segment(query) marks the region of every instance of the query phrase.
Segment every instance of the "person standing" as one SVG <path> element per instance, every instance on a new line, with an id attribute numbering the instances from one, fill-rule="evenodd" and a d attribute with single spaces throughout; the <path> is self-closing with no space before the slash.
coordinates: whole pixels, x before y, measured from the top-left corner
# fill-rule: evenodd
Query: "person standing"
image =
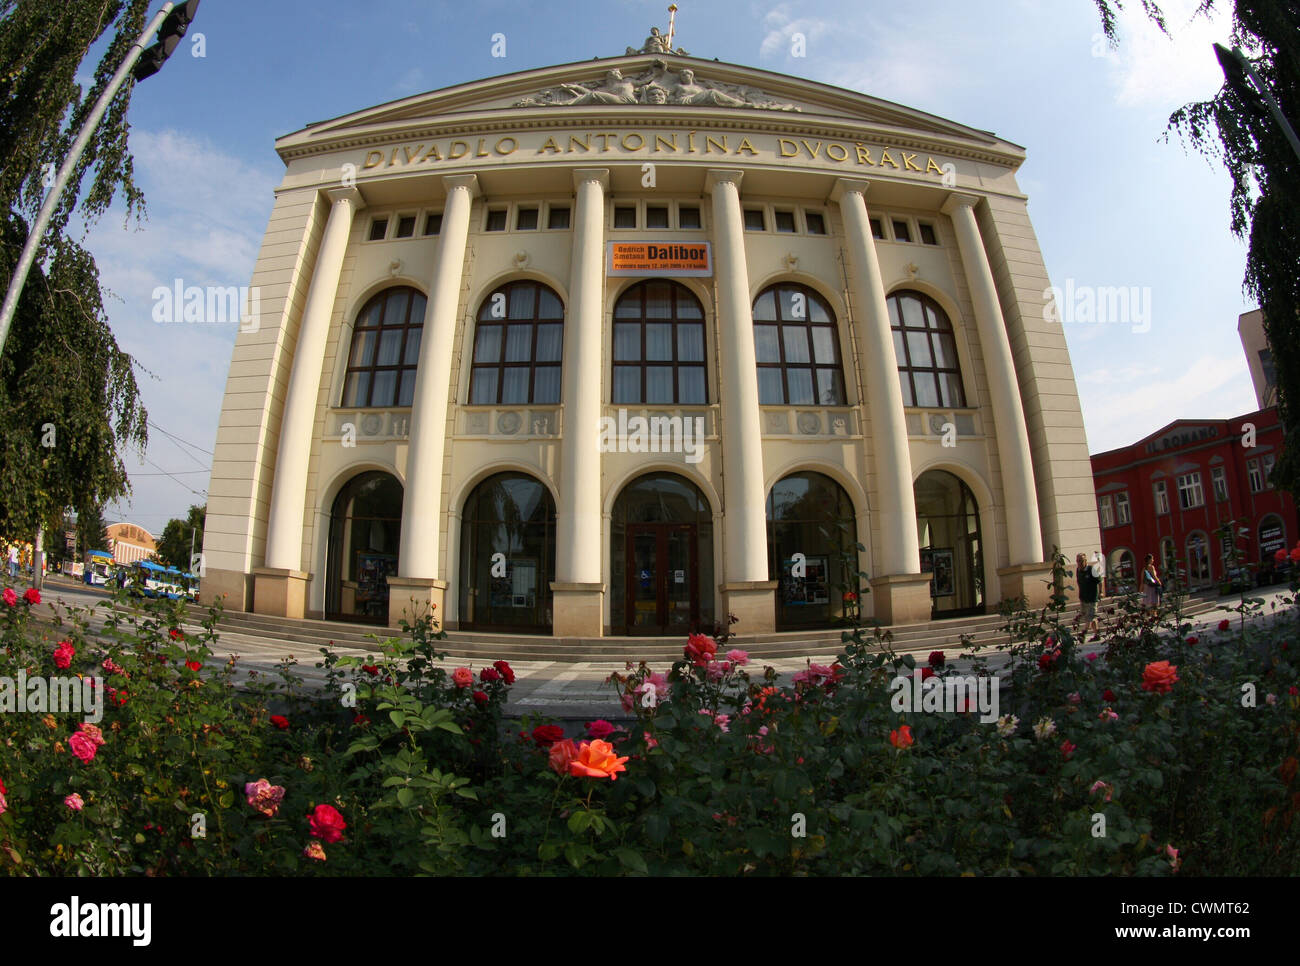
<path id="1" fill-rule="evenodd" d="M 1154 563 L 1154 556 L 1148 552 L 1145 556 L 1141 580 L 1142 594 L 1141 605 L 1144 611 L 1154 611 L 1158 608 L 1163 587 Z"/>
<path id="2" fill-rule="evenodd" d="M 19 555 L 17 544 L 10 544 L 8 548 L 8 556 L 9 574 L 11 578 L 17 578 L 20 564 Z"/>
<path id="3" fill-rule="evenodd" d="M 1092 567 L 1087 561 L 1083 553 L 1079 553 L 1076 558 L 1076 578 L 1079 594 L 1081 618 L 1087 621 L 1084 630 L 1084 639 L 1090 631 L 1095 635 L 1094 640 L 1100 639 L 1097 612 L 1097 605 L 1104 581 L 1095 575 Z"/>

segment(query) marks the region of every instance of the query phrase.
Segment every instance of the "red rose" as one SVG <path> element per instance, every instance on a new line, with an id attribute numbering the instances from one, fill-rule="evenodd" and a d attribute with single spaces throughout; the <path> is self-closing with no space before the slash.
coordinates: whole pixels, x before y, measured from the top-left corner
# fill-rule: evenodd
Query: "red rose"
<path id="1" fill-rule="evenodd" d="M 929 666 L 927 666 L 921 669 L 921 680 L 924 681 L 929 679 L 935 676 L 935 672 L 933 668 Z"/>
<path id="2" fill-rule="evenodd" d="M 32 605 L 40 604 L 41 600 L 40 593 L 36 588 L 32 587 L 27 589 L 23 595 L 23 600 Z"/>
<path id="3" fill-rule="evenodd" d="M 1065 760 L 1069 760 L 1077 748 L 1078 747 L 1067 739 L 1062 744 L 1060 748 L 1062 755 Z"/>
<path id="4" fill-rule="evenodd" d="M 480 705 L 484 705 L 489 701 L 487 694 L 481 691 L 475 690 L 472 695 L 474 701 Z"/>
<path id="5" fill-rule="evenodd" d="M 370 719 L 363 713 L 357 713 L 354 717 L 352 724 L 356 727 L 361 727 L 370 723 Z"/>
<path id="6" fill-rule="evenodd" d="M 342 816 L 333 806 L 326 804 L 318 804 L 309 818 L 310 835 L 323 840 L 327 843 L 336 843 L 342 839 L 342 832 L 347 826 Z"/>
<path id="7" fill-rule="evenodd" d="M 10 607 L 15 607 L 19 598 L 12 588 L 5 588 L 3 592 L 3 598 L 6 605 Z"/>
<path id="8" fill-rule="evenodd" d="M 487 683 L 494 682 L 500 680 L 501 676 L 499 672 L 493 668 L 485 667 L 480 671 L 480 681 Z"/>
<path id="9" fill-rule="evenodd" d="M 539 747 L 548 747 L 560 741 L 564 738 L 564 731 L 562 727 L 555 725 L 545 725 L 534 728 L 532 732 L 532 739 Z"/>
<path id="10" fill-rule="evenodd" d="M 712 638 L 702 634 L 691 634 L 688 638 L 688 642 L 684 649 L 685 656 L 698 666 L 704 667 L 713 659 L 717 649 L 716 641 Z"/>
<path id="11" fill-rule="evenodd" d="M 1300 563 L 1300 545 L 1298 545 L 1291 550 L 1289 556 L 1291 561 L 1295 563 Z"/>
<path id="12" fill-rule="evenodd" d="M 1275 552 L 1275 561 L 1277 564 L 1281 564 L 1285 563 L 1288 557 L 1287 551 L 1283 548 Z"/>
<path id="13" fill-rule="evenodd" d="M 507 662 L 503 660 L 494 661 L 493 667 L 501 674 L 507 685 L 513 685 L 516 679 L 514 671 Z"/>
<path id="14" fill-rule="evenodd" d="M 362 665 L 361 667 L 362 671 L 372 676 L 377 676 L 379 673 L 379 667 L 376 665 Z"/>
<path id="15" fill-rule="evenodd" d="M 1230 629 L 1230 622 L 1228 619 L 1224 619 L 1219 622 L 1218 629 L 1220 632 L 1224 632 Z"/>
<path id="16" fill-rule="evenodd" d="M 946 659 L 944 651 L 932 651 L 928 658 L 928 663 L 931 667 L 938 668 L 944 666 Z"/>
<path id="17" fill-rule="evenodd" d="M 1166 660 L 1149 663 L 1143 670 L 1143 682 L 1141 686 L 1143 690 L 1167 695 L 1172 689 L 1172 685 L 1179 680 L 1176 674 L 1177 666 L 1172 665 Z"/>
<path id="18" fill-rule="evenodd" d="M 1196 635 L 1190 636 L 1186 639 L 1186 643 L 1193 646 L 1199 643 L 1199 638 Z"/>
<path id="19" fill-rule="evenodd" d="M 181 640 L 184 636 L 181 630 L 177 628 L 171 628 L 169 631 L 169 635 L 172 640 Z"/>
<path id="20" fill-rule="evenodd" d="M 288 730 L 289 726 L 289 723 L 286 717 L 279 715 L 272 715 L 269 722 L 281 730 Z"/>
<path id="21" fill-rule="evenodd" d="M 1106 689 L 1103 694 L 1103 700 L 1108 702 L 1112 702 L 1116 700 L 1116 696 L 1114 694 L 1110 689 Z"/>
<path id="22" fill-rule="evenodd" d="M 198 672 L 202 667 L 202 663 L 197 661 L 187 661 L 186 666 L 190 671 Z"/>
<path id="23" fill-rule="evenodd" d="M 588 722 L 585 725 L 588 737 L 598 740 L 604 740 L 615 731 L 615 727 L 609 722 L 603 719 L 597 719 L 596 721 Z"/>
<path id="24" fill-rule="evenodd" d="M 67 641 L 61 641 L 53 653 L 54 662 L 59 669 L 68 669 L 75 654 L 75 649 L 71 643 Z"/>
<path id="25" fill-rule="evenodd" d="M 1038 665 L 1041 672 L 1048 672 L 1053 670 L 1056 662 L 1060 655 L 1059 649 L 1051 651 L 1046 651 L 1038 658 Z"/>

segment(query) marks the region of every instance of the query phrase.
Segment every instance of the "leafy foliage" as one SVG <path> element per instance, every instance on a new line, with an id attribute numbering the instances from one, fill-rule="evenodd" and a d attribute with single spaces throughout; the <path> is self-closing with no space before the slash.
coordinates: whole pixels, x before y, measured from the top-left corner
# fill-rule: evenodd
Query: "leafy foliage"
<path id="1" fill-rule="evenodd" d="M 184 572 L 189 572 L 191 565 L 191 546 L 197 552 L 202 549 L 206 506 L 194 505 L 189 508 L 185 520 L 173 518 L 166 524 L 156 544 L 156 556 L 164 564 L 178 568 Z"/>

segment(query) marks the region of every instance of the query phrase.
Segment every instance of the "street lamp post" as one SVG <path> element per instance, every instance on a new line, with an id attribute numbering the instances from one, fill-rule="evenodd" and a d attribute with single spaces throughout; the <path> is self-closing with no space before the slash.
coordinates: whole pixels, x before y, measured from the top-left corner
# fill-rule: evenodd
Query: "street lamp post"
<path id="1" fill-rule="evenodd" d="M 0 310 L 0 353 L 4 348 L 18 301 L 48 225 L 77 163 L 90 139 L 129 73 L 140 63 L 140 69 L 134 72 L 136 79 L 140 80 L 155 73 L 183 36 L 197 9 L 199 0 L 189 0 L 178 7 L 169 0 L 156 15 L 134 44 L 95 104 L 78 134 L 57 174 L 29 234 L 15 269 Z M 159 42 L 146 52 L 145 45 L 154 32 L 159 32 Z"/>
<path id="2" fill-rule="evenodd" d="M 1229 87 L 1249 106 L 1254 106 L 1256 110 L 1262 105 L 1272 116 L 1296 155 L 1300 160 L 1300 139 L 1274 97 L 1261 81 L 1250 62 L 1237 47 L 1230 50 L 1216 43 L 1213 47 Z M 1254 88 L 1253 92 L 1247 84 L 1247 78 Z"/>

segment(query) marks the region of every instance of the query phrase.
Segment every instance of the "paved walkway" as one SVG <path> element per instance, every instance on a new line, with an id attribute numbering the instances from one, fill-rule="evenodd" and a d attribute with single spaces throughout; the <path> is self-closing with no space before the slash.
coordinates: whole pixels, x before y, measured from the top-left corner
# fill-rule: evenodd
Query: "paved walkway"
<path id="1" fill-rule="evenodd" d="M 612 672 L 625 670 L 626 662 L 599 662 L 511 661 L 517 677 L 507 707 L 508 715 L 538 714 L 550 718 L 589 720 L 598 717 L 625 717 L 613 687 L 605 683 Z M 232 655 L 238 655 L 242 679 L 249 671 L 271 672 L 286 658 L 296 659 L 295 673 L 310 685 L 320 685 L 325 679 L 324 671 L 314 666 L 323 656 L 308 645 L 270 641 L 263 637 L 221 631 L 211 663 L 223 663 Z M 51 600 L 82 607 L 101 603 L 108 599 L 102 591 L 56 579 L 48 581 L 44 593 L 47 603 Z M 764 665 L 772 665 L 780 674 L 780 681 L 787 684 L 791 675 L 807 666 L 804 658 L 778 658 L 750 666 L 750 672 L 760 676 Z M 1285 609 L 1282 598 L 1290 597 L 1290 590 L 1271 588 L 1261 595 L 1265 599 L 1264 612 L 1256 621 L 1273 622 Z M 1236 616 L 1218 608 L 1192 619 L 1196 634 L 1213 633 L 1224 616 L 1236 620 Z M 972 661 L 959 658 L 959 641 L 946 651 L 950 665 L 958 669 L 968 669 Z M 987 650 L 982 653 L 992 670 L 1004 667 L 1010 658 L 1004 653 Z M 479 667 L 485 663 L 482 658 L 467 659 L 449 652 L 446 663 L 449 668 L 464 665 Z M 1226 597 L 1219 600 L 1221 607 L 1235 607 L 1240 597 Z M 812 656 L 811 660 L 828 664 L 835 658 L 833 653 Z M 365 653 L 350 648 L 338 647 L 339 653 Z M 654 669 L 667 671 L 668 662 L 657 662 Z M 200 631 L 199 625 L 186 624 L 187 631 Z M 37 610 L 49 613 L 45 603 Z"/>

